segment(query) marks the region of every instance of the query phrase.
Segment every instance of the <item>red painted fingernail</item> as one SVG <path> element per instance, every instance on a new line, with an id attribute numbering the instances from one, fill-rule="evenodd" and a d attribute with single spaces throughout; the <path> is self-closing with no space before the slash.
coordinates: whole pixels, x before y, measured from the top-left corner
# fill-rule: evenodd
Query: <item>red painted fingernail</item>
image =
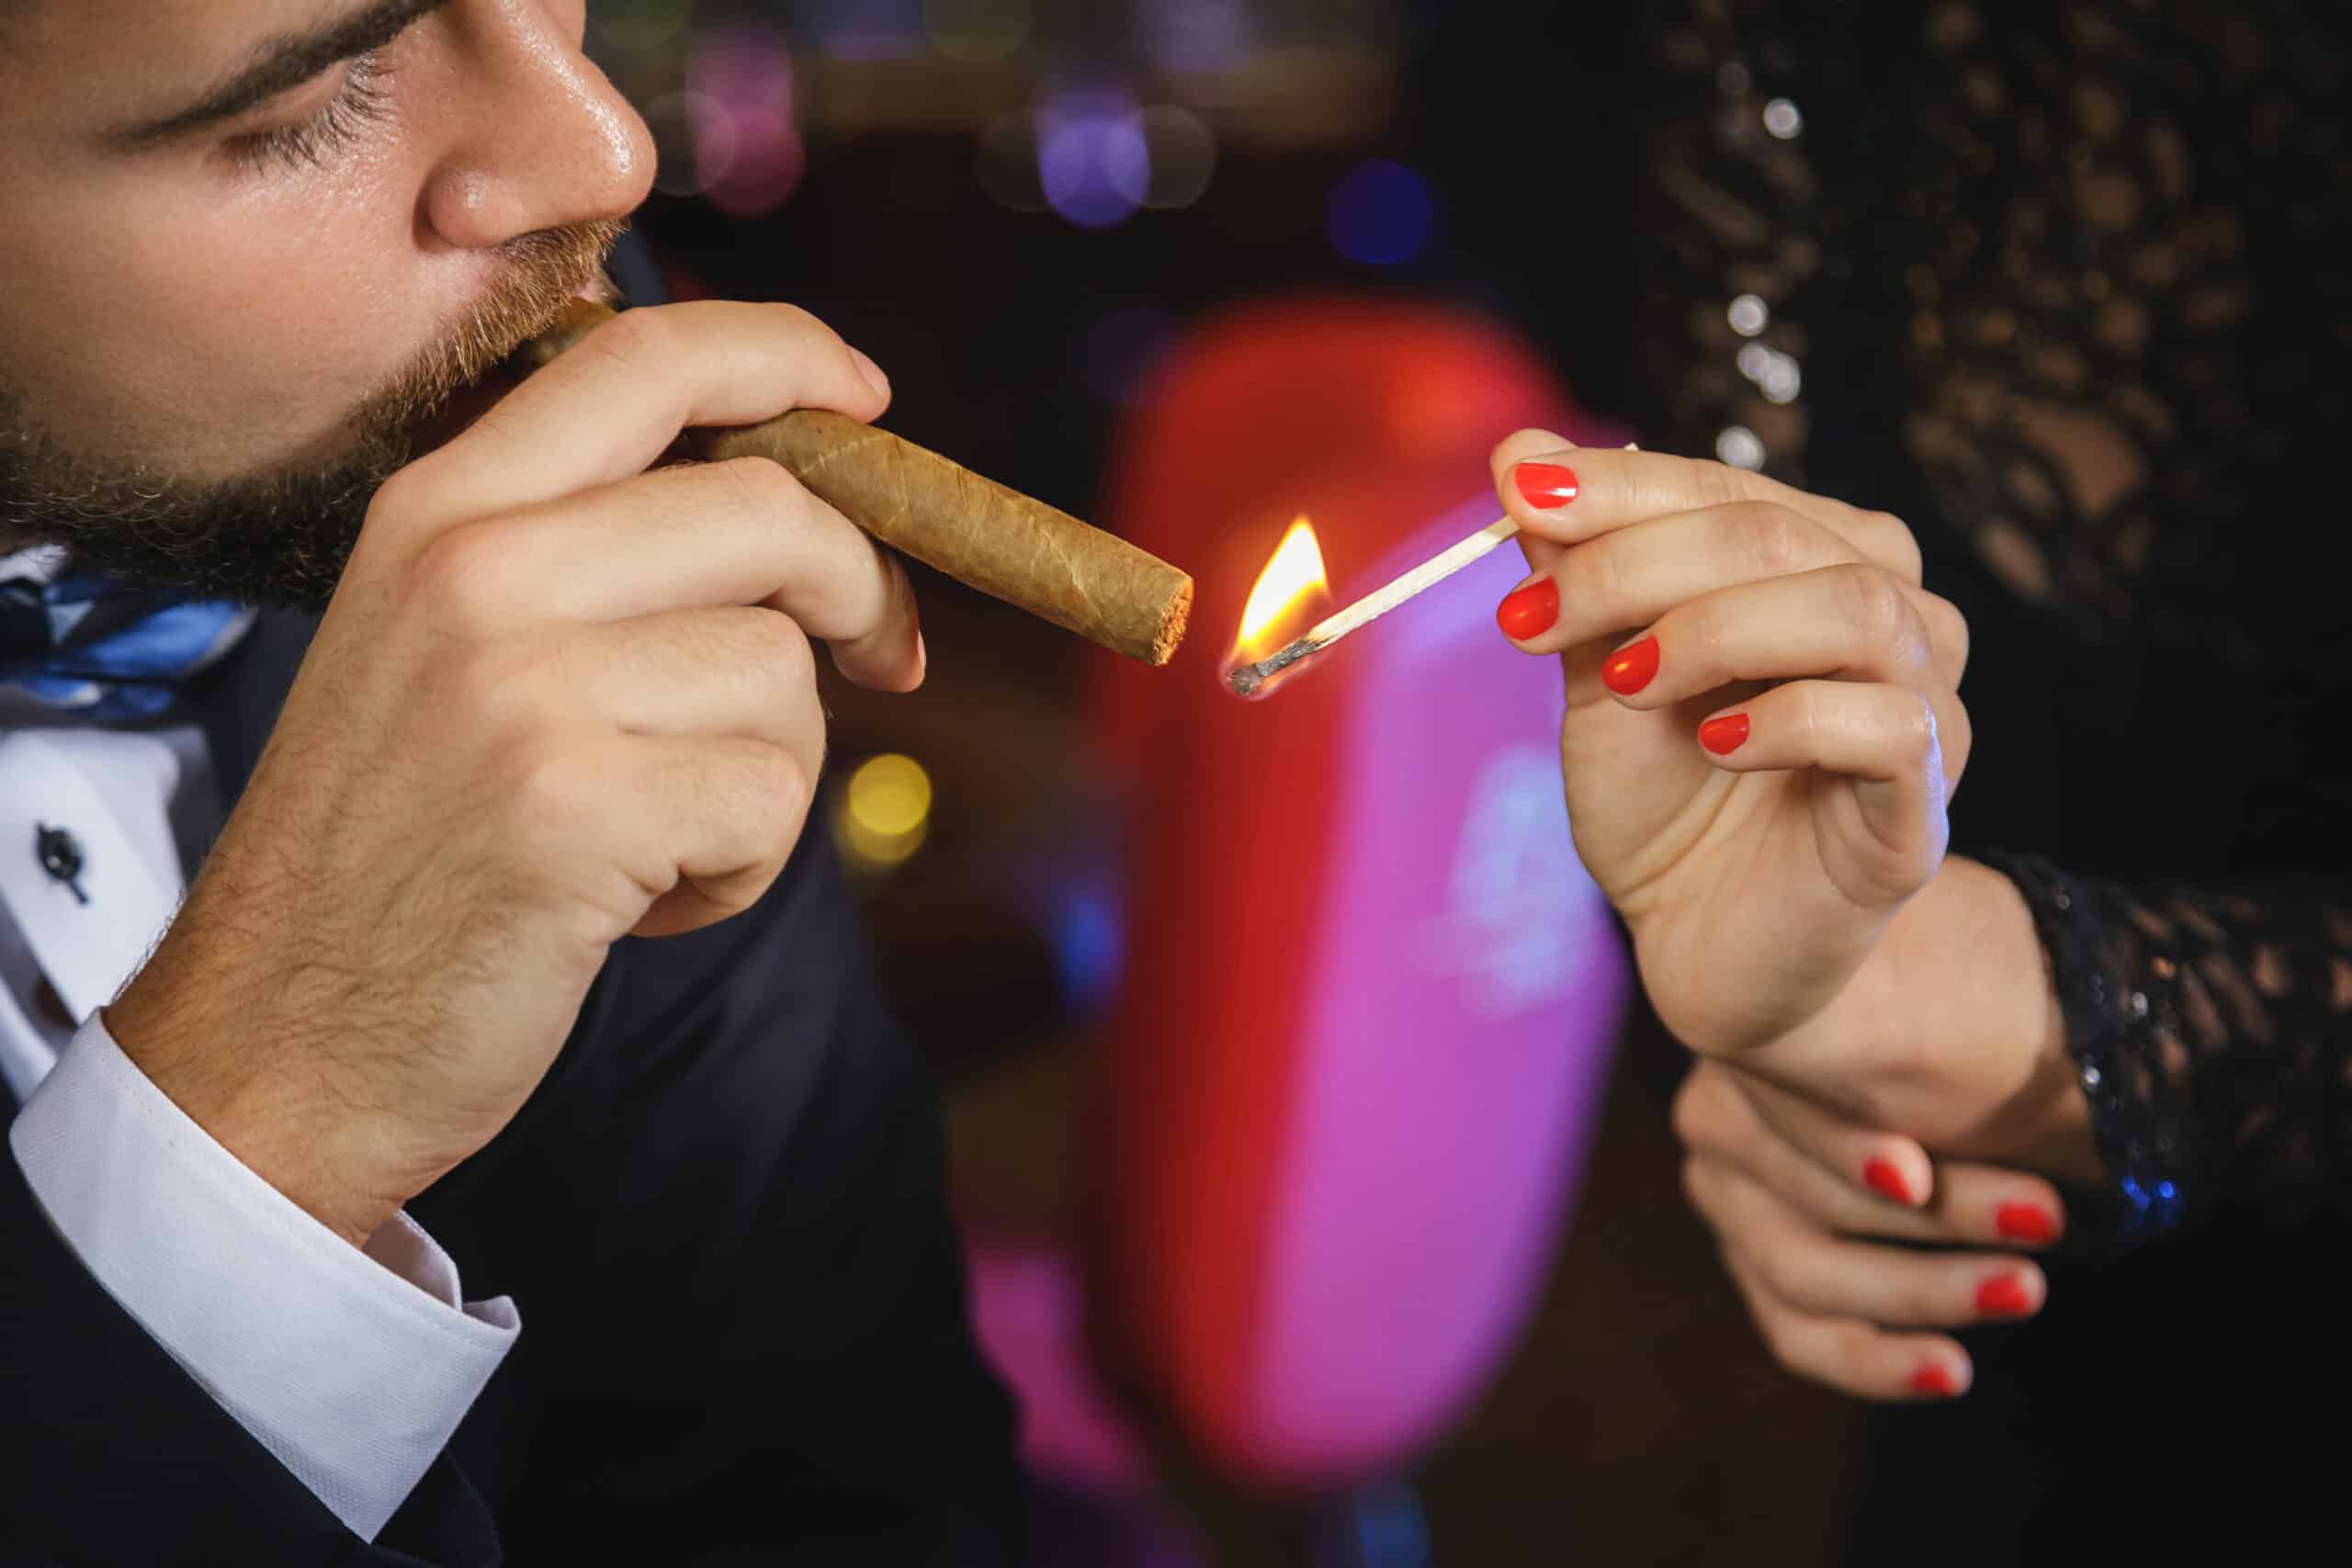
<path id="1" fill-rule="evenodd" d="M 1915 1373 L 1910 1386 L 1916 1393 L 1947 1398 L 1953 1397 L 1957 1392 L 1957 1386 L 1951 1373 L 1940 1366 L 1931 1365 L 1922 1368 Z"/>
<path id="2" fill-rule="evenodd" d="M 1896 1167 L 1889 1160 L 1879 1158 L 1871 1160 L 1865 1167 L 1864 1175 L 1866 1182 L 1873 1190 L 1893 1201 L 1908 1206 L 1913 1202 L 1907 1187 Z"/>
<path id="3" fill-rule="evenodd" d="M 1750 717 L 1747 713 L 1723 716 L 1708 720 L 1699 728 L 1698 738 L 1704 748 L 1716 755 L 1725 755 L 1736 750 L 1748 739 L 1750 732 Z"/>
<path id="4" fill-rule="evenodd" d="M 1527 462 L 1517 465 L 1513 476 L 1521 493 L 1531 505 L 1545 510 L 1560 509 L 1577 499 L 1580 490 L 1577 477 L 1568 468 L 1547 462 Z"/>
<path id="5" fill-rule="evenodd" d="M 1560 603 L 1557 582 L 1544 576 L 1514 591 L 1502 601 L 1497 612 L 1498 624 L 1507 637 L 1521 641 L 1531 639 L 1550 629 L 1557 619 Z"/>
<path id="6" fill-rule="evenodd" d="M 2040 1245 L 2052 1242 L 2056 1233 L 2055 1220 L 2048 1211 L 2037 1204 L 2021 1202 L 2001 1204 L 1996 1211 L 1996 1226 L 1999 1235 L 2005 1239 Z"/>
<path id="7" fill-rule="evenodd" d="M 1647 685 L 1656 675 L 1659 662 L 1659 645 L 1654 634 L 1611 655 L 1602 668 L 1602 680 L 1611 690 L 1623 696 L 1636 694 Z"/>
<path id="8" fill-rule="evenodd" d="M 2004 1274 L 1983 1281 L 1976 1294 L 1976 1303 L 1981 1313 L 1993 1316 L 2016 1317 L 2027 1315 L 2032 1311 L 2032 1302 L 2022 1280 L 2015 1274 Z"/>

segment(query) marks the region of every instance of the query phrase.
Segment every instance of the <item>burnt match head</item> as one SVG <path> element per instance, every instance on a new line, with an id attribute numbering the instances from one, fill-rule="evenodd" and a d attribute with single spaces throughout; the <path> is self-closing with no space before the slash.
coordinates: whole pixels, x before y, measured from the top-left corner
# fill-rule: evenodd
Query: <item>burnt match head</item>
<path id="1" fill-rule="evenodd" d="M 1261 694 L 1274 676 L 1305 660 L 1317 651 L 1319 645 L 1307 638 L 1301 638 L 1287 645 L 1273 654 L 1257 662 L 1235 667 L 1227 673 L 1227 687 L 1237 695 L 1246 697 Z"/>

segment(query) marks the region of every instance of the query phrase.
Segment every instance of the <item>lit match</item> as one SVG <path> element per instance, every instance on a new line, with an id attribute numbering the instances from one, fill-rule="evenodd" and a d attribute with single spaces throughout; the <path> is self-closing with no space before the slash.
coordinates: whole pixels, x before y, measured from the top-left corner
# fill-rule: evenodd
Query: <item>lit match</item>
<path id="1" fill-rule="evenodd" d="M 1350 633 L 1375 620 L 1476 562 L 1518 535 L 1520 526 L 1507 516 L 1489 525 L 1374 592 L 1317 623 L 1305 634 L 1266 658 L 1230 669 L 1226 675 L 1230 689 L 1238 696 L 1258 695 L 1272 677 L 1317 655 Z"/>

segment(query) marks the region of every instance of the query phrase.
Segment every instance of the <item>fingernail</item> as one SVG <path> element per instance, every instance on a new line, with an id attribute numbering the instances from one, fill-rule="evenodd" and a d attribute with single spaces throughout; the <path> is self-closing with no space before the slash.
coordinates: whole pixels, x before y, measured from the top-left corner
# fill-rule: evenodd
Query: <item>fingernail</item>
<path id="1" fill-rule="evenodd" d="M 1915 1373 L 1910 1386 L 1916 1393 L 1946 1398 L 1953 1397 L 1957 1392 L 1957 1385 L 1951 1373 L 1940 1365 L 1928 1365 L 1921 1368 Z"/>
<path id="2" fill-rule="evenodd" d="M 1510 593 L 1498 607 L 1496 620 L 1506 637 L 1524 642 L 1550 629 L 1556 622 L 1560 603 L 1557 583 L 1547 576 L 1540 577 Z"/>
<path id="3" fill-rule="evenodd" d="M 1611 655 L 1601 670 L 1603 682 L 1613 692 L 1622 695 L 1631 695 L 1643 690 L 1656 675 L 1659 662 L 1659 645 L 1654 634 Z"/>
<path id="4" fill-rule="evenodd" d="M 1750 734 L 1750 716 L 1743 713 L 1718 716 L 1707 721 L 1699 728 L 1698 737 L 1703 747 L 1716 755 L 1725 755 L 1736 750 L 1747 741 Z"/>
<path id="5" fill-rule="evenodd" d="M 1914 1201 L 1898 1168 L 1889 1160 L 1879 1158 L 1869 1161 L 1864 1169 L 1865 1181 L 1871 1190 L 1894 1201 L 1908 1206 Z"/>
<path id="6" fill-rule="evenodd" d="M 2003 1274 L 1983 1281 L 1976 1294 L 1976 1303 L 1980 1312 L 1991 1316 L 2018 1317 L 2028 1315 L 2033 1309 L 2031 1299 L 2021 1278 L 2014 1274 Z"/>
<path id="7" fill-rule="evenodd" d="M 2000 1205 L 1996 1211 L 1996 1230 L 2003 1239 L 2046 1246 L 2056 1235 L 2055 1218 L 2038 1203 L 2012 1202 Z"/>
<path id="8" fill-rule="evenodd" d="M 853 346 L 849 349 L 854 362 L 865 378 L 877 394 L 887 399 L 891 395 L 890 382 L 878 365 L 867 355 Z"/>
<path id="9" fill-rule="evenodd" d="M 1555 510 L 1565 506 L 1575 500 L 1579 492 L 1578 481 L 1573 471 L 1563 466 L 1546 462 L 1522 462 L 1514 470 L 1515 481 L 1524 499 L 1532 506 L 1544 510 Z"/>

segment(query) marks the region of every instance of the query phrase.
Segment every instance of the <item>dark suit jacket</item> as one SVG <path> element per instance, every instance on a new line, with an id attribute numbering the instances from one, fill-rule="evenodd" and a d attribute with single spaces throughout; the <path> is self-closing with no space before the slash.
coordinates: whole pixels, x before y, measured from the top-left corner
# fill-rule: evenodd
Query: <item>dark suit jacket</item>
<path id="1" fill-rule="evenodd" d="M 48 1224 L 12 1159 L 0 1153 L 0 1564 L 326 1564 L 996 1562 L 1013 1560 L 1020 1504 L 1009 1401 L 978 1359 L 967 1325 L 959 1252 L 943 1201 L 941 1142 L 932 1089 L 882 1005 L 856 919 L 821 832 L 811 832 L 779 883 L 752 912 L 692 936 L 616 947 L 549 1076 L 506 1131 L 411 1207 L 458 1262 L 469 1297 L 511 1293 L 524 1315 L 520 1338 L 441 1458 L 374 1545 L 362 1543 L 211 1400 L 100 1288 Z M 314 624 L 271 615 L 209 679 L 198 698 L 225 790 L 243 786 Z M 271 1281 L 254 1280 L 255 1312 L 265 1312 Z"/>

